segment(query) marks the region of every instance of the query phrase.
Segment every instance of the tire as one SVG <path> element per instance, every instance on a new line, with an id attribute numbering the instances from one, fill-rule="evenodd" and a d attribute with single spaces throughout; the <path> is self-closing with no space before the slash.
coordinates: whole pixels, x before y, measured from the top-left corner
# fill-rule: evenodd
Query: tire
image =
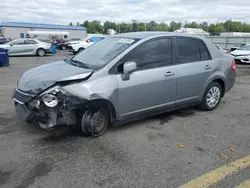
<path id="1" fill-rule="evenodd" d="M 66 46 L 62 46 L 61 49 L 62 50 L 66 50 L 67 49 Z"/>
<path id="2" fill-rule="evenodd" d="M 37 55 L 41 57 L 45 56 L 46 52 L 44 49 L 38 49 L 37 51 Z"/>
<path id="3" fill-rule="evenodd" d="M 98 137 L 102 135 L 103 135 L 107 128 L 109 123 L 109 113 L 108 109 L 102 106 L 94 107 L 96 106 L 91 106 L 83 113 L 81 121 L 81 129 L 83 133 L 87 136 Z"/>
<path id="4" fill-rule="evenodd" d="M 200 108 L 205 111 L 211 111 L 215 109 L 216 109 L 220 102 L 222 97 L 222 90 L 221 85 L 217 82 L 211 82 L 206 89 L 203 97 L 202 102 L 200 105 Z"/>
<path id="5" fill-rule="evenodd" d="M 81 53 L 84 49 L 85 48 L 80 48 L 78 51 L 78 53 Z"/>

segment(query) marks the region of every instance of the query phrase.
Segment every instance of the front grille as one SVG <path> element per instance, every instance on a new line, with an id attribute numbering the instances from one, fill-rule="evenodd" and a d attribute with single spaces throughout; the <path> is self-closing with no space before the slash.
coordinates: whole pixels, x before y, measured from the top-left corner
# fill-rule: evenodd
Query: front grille
<path id="1" fill-rule="evenodd" d="M 13 93 L 13 98 L 12 96 L 13 100 L 15 100 L 16 102 L 23 103 L 21 104 L 25 103 L 30 100 L 33 96 L 30 95 L 22 92 L 17 89 L 15 89 Z"/>
<path id="2" fill-rule="evenodd" d="M 69 51 L 70 50 L 73 50 L 73 47 L 72 46 L 68 46 Z"/>

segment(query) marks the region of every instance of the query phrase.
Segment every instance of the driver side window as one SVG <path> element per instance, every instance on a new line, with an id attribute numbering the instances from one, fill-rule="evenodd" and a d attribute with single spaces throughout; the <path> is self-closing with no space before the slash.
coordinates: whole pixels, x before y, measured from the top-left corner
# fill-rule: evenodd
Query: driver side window
<path id="1" fill-rule="evenodd" d="M 135 48 L 131 53 L 127 55 L 126 60 L 127 61 L 132 61 L 136 62 L 138 71 L 139 70 L 167 66 L 172 64 L 172 39 L 170 38 L 158 38 L 144 43 Z"/>

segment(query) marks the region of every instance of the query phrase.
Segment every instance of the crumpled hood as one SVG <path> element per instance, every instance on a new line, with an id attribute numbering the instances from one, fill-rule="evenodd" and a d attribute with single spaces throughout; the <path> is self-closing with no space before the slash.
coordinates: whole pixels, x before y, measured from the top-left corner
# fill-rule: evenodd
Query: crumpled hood
<path id="1" fill-rule="evenodd" d="M 244 50 L 235 50 L 230 53 L 233 55 L 237 55 L 237 56 L 241 55 L 245 55 L 250 54 L 250 51 Z"/>
<path id="2" fill-rule="evenodd" d="M 83 79 L 90 75 L 93 71 L 92 69 L 86 69 L 74 66 L 69 64 L 64 61 L 58 61 L 60 62 L 56 62 L 47 64 L 31 69 L 23 74 L 18 83 L 18 88 L 22 91 L 30 92 L 34 93 L 38 93 L 51 86 L 57 82 L 60 81 L 66 80 Z"/>

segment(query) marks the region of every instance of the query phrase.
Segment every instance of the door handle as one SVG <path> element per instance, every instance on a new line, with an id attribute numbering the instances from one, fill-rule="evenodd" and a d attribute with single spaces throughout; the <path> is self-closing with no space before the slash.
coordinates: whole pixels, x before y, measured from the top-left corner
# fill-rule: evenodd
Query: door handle
<path id="1" fill-rule="evenodd" d="M 174 73 L 173 73 L 170 71 L 169 71 L 165 73 L 165 76 L 172 76 L 176 74 Z"/>
<path id="2" fill-rule="evenodd" d="M 207 65 L 203 68 L 206 69 L 210 69 L 213 68 L 209 65 Z"/>

